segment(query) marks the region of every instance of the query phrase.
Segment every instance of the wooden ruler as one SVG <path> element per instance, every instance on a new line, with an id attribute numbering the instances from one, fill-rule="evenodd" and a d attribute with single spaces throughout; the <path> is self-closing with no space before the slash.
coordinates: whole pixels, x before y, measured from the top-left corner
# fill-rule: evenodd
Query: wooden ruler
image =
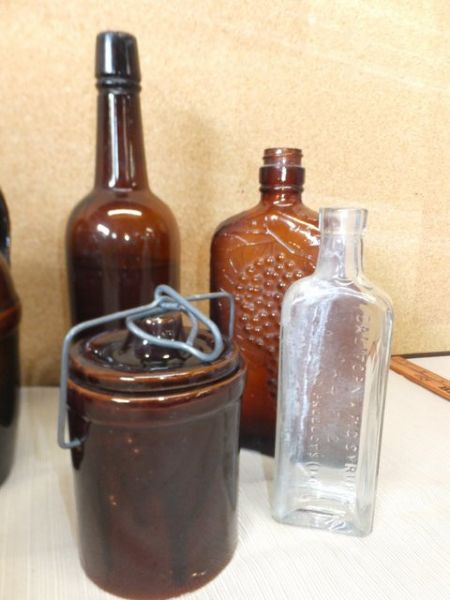
<path id="1" fill-rule="evenodd" d="M 406 359 L 400 356 L 395 356 L 391 358 L 390 367 L 393 371 L 402 375 L 413 382 L 442 397 L 450 401 L 450 380 L 446 379 L 427 369 L 417 365 Z"/>

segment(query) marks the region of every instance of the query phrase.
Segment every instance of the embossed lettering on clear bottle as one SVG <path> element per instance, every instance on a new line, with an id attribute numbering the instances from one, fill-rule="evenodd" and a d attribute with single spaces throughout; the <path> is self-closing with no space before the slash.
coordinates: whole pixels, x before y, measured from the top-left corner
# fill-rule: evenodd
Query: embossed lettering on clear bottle
<path id="1" fill-rule="evenodd" d="M 281 322 L 281 340 L 275 473 L 272 514 L 280 522 L 321 528 L 355 535 L 369 534 L 372 528 L 385 395 L 390 353 L 393 313 L 389 298 L 366 279 L 362 271 L 362 237 L 368 212 L 361 209 L 321 209 L 321 247 L 315 273 L 290 287 L 283 302 Z"/>
<path id="2" fill-rule="evenodd" d="M 279 327 L 281 304 L 285 292 L 292 282 L 313 272 L 315 266 L 319 244 L 318 215 L 302 203 L 304 172 L 301 162 L 302 153 L 299 149 L 285 148 L 265 149 L 260 175 L 261 201 L 257 206 L 230 218 L 217 228 L 211 244 L 211 291 L 224 290 L 234 294 L 236 301 L 235 340 L 246 361 L 248 369 L 247 382 L 242 402 L 241 421 L 241 444 L 273 455 L 275 432 L 279 342 Z M 228 323 L 228 306 L 226 302 L 212 303 L 211 315 L 224 332 Z"/>

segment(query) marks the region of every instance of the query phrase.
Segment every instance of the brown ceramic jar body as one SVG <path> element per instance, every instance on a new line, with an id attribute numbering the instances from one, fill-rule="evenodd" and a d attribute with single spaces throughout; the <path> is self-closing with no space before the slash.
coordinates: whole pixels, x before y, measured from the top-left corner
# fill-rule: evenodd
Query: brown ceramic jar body
<path id="1" fill-rule="evenodd" d="M 149 303 L 157 285 L 164 283 L 179 289 L 179 234 L 177 224 L 171 211 L 149 188 L 147 177 L 139 95 L 139 75 L 132 79 L 99 77 L 96 172 L 94 190 L 76 206 L 69 219 L 66 235 L 66 249 L 72 324 L 117 311 Z M 136 42 L 132 36 L 122 34 L 129 40 Z"/>
<path id="2" fill-rule="evenodd" d="M 5 256 L 0 255 L 0 484 L 5 480 L 11 469 L 13 461 L 18 415 L 18 401 L 20 380 L 19 361 L 19 350 L 18 346 L 19 338 L 18 330 L 21 310 L 19 301 L 16 295 Z"/>
<path id="3" fill-rule="evenodd" d="M 270 149 L 265 151 L 264 163 L 260 171 L 261 201 L 257 206 L 227 220 L 216 229 L 211 246 L 211 291 L 224 290 L 233 294 L 236 301 L 235 340 L 246 362 L 248 370 L 241 412 L 241 445 L 272 454 L 274 447 L 276 412 L 280 314 L 282 298 L 291 283 L 312 273 L 316 263 L 319 243 L 318 214 L 302 204 L 301 195 L 305 171 L 300 167 L 301 151 L 293 149 Z M 226 332 L 229 312 L 225 302 L 213 302 L 211 309 L 212 318 Z"/>
<path id="4" fill-rule="evenodd" d="M 210 384 L 197 382 L 196 376 L 203 380 L 209 368 L 189 377 L 190 387 L 181 389 L 168 373 L 148 388 L 145 376 L 108 369 L 102 383 L 94 370 L 72 369 L 68 393 L 70 438 L 84 439 L 82 446 L 72 450 L 72 463 L 74 468 L 81 563 L 87 575 L 100 587 L 116 595 L 136 599 L 170 598 L 200 587 L 217 575 L 231 559 L 237 542 L 237 495 L 239 410 L 244 381 L 244 370 L 241 363 L 234 371 Z M 116 380 L 118 389 L 113 393 Z"/>

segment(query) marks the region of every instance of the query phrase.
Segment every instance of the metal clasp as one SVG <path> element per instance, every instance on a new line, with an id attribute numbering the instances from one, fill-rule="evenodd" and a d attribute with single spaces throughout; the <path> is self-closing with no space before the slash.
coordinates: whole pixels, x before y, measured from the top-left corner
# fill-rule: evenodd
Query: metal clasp
<path id="1" fill-rule="evenodd" d="M 74 338 L 86 330 L 97 327 L 116 320 L 125 319 L 126 326 L 130 332 L 156 346 L 165 347 L 188 352 L 203 362 L 212 362 L 220 356 L 224 349 L 223 339 L 219 329 L 216 324 L 190 303 L 206 300 L 225 298 L 230 302 L 230 312 L 228 332 L 229 338 L 233 337 L 235 307 L 234 298 L 231 294 L 223 291 L 211 293 L 193 295 L 185 298 L 168 285 L 159 285 L 155 291 L 155 298 L 153 302 L 147 305 L 113 313 L 77 324 L 69 330 L 64 339 L 62 346 L 57 437 L 59 446 L 64 449 L 71 449 L 82 445 L 84 439 L 66 440 L 65 431 L 67 416 L 67 393 L 69 370 L 69 354 Z M 181 311 L 189 317 L 191 328 L 186 342 L 157 337 L 143 330 L 137 325 L 136 321 L 173 311 Z M 199 322 L 203 323 L 213 336 L 213 349 L 209 352 L 203 352 L 194 346 L 199 330 Z"/>

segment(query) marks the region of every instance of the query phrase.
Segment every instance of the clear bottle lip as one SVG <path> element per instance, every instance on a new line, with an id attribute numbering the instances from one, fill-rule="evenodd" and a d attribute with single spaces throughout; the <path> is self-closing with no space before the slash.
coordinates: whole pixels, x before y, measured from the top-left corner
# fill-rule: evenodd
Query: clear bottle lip
<path id="1" fill-rule="evenodd" d="M 356 207 L 323 207 L 319 209 L 319 222 L 321 234 L 350 235 L 363 235 L 366 228 L 368 213 L 367 209 Z"/>

